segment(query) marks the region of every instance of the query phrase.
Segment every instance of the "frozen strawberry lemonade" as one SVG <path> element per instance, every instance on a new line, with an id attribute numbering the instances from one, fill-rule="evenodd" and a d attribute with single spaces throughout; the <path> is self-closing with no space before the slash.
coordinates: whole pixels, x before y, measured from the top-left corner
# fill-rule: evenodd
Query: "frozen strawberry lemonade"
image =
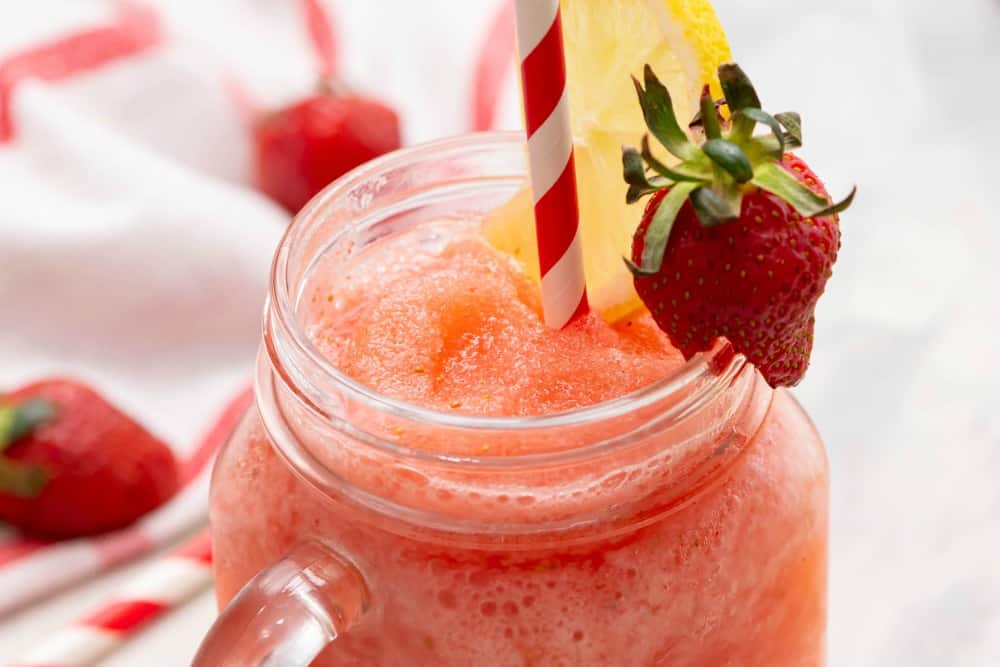
<path id="1" fill-rule="evenodd" d="M 326 449 L 352 448 L 362 462 L 361 444 L 299 431 L 299 439 L 351 485 L 377 492 L 383 500 L 474 524 L 471 535 L 409 526 L 328 490 L 329 498 L 304 484 L 275 450 L 256 415 L 248 417 L 217 465 L 212 503 L 218 595 L 224 605 L 248 579 L 306 538 L 318 538 L 350 555 L 372 590 L 372 611 L 332 645 L 315 664 L 333 667 L 617 666 L 626 667 L 810 666 L 822 664 L 825 601 L 827 476 L 823 450 L 808 420 L 785 392 L 772 393 L 755 375 L 746 386 L 715 397 L 680 425 L 649 426 L 652 436 L 636 435 L 624 450 L 542 473 L 521 471 L 522 488 L 510 484 L 501 472 L 432 477 L 426 470 L 381 459 L 367 467 L 348 464 L 346 456 Z M 355 267 L 331 270 L 307 290 L 309 334 L 326 356 L 354 379 L 383 394 L 444 412 L 497 415 L 551 414 L 617 398 L 670 376 L 683 361 L 645 314 L 610 325 L 594 315 L 560 332 L 541 324 L 538 289 L 511 258 L 491 248 L 464 223 L 448 223 L 455 236 L 441 241 L 445 227 L 438 223 L 385 242 Z M 527 444 L 546 451 L 566 448 L 557 429 L 538 441 L 512 433 L 503 438 L 459 437 L 418 425 L 396 430 L 388 423 L 378 426 L 401 442 L 458 455 L 518 456 Z M 627 416 L 592 424 L 593 433 L 611 433 Z M 725 462 L 704 477 L 705 460 L 714 456 Z M 516 536 L 489 536 L 506 526 L 518 526 Z M 625 507 L 614 520 L 599 508 Z"/>
<path id="2" fill-rule="evenodd" d="M 767 114 L 747 75 L 731 59 L 721 27 L 706 0 L 611 0 L 561 3 L 579 215 L 580 260 L 591 310 L 559 330 L 544 324 L 535 222 L 521 135 L 473 135 L 401 151 L 344 177 L 305 207 L 277 252 L 257 371 L 256 402 L 216 463 L 210 506 L 218 599 L 227 608 L 195 665 L 294 664 L 328 667 L 823 667 L 825 630 L 828 476 L 824 448 L 808 418 L 784 388 L 802 380 L 813 344 L 814 312 L 840 248 L 839 217 L 852 198 L 834 204 L 813 168 L 790 152 L 802 144 L 801 117 L 793 112 Z"/>

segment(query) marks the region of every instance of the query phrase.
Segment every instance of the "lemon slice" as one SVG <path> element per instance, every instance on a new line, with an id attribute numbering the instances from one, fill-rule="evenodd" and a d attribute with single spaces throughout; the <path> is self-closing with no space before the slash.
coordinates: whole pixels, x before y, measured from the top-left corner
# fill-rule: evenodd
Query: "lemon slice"
<path id="1" fill-rule="evenodd" d="M 638 145 L 646 129 L 630 76 L 641 77 L 643 66 L 648 63 L 673 96 L 678 118 L 682 123 L 696 113 L 700 89 L 706 81 L 717 87 L 715 73 L 719 65 L 732 57 L 724 32 L 708 0 L 562 0 L 561 4 L 575 150 L 576 171 L 588 294 L 591 306 L 611 322 L 626 316 L 642 307 L 621 257 L 628 254 L 630 239 L 641 218 L 642 204 L 626 205 L 621 159 L 621 145 Z M 491 215 L 485 226 L 486 237 L 496 247 L 517 257 L 532 276 L 539 276 L 530 190 L 525 189 Z"/>

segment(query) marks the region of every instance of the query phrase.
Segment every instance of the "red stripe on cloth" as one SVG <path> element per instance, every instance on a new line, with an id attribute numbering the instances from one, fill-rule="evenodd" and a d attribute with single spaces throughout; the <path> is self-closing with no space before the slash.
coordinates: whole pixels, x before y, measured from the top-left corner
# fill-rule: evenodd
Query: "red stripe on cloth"
<path id="1" fill-rule="evenodd" d="M 213 425 L 203 437 L 194 451 L 184 463 L 181 470 L 181 483 L 185 486 L 200 473 L 231 434 L 253 401 L 253 392 L 252 387 L 248 387 L 243 390 L 225 406 Z"/>
<path id="2" fill-rule="evenodd" d="M 113 632 L 124 633 L 133 631 L 167 610 L 169 606 L 159 602 L 144 600 L 113 601 L 93 614 L 78 621 L 77 625 L 87 626 Z"/>
<path id="3" fill-rule="evenodd" d="M 574 168 L 575 161 L 572 152 L 563 172 L 552 186 L 535 205 L 536 232 L 539 255 L 540 273 L 544 277 L 552 267 L 565 253 L 577 232 L 578 222 L 578 209 Z"/>
<path id="4" fill-rule="evenodd" d="M 561 25 L 561 14 L 557 13 L 555 19 L 546 34 L 532 52 L 523 57 L 522 69 L 526 126 L 527 133 L 530 138 L 552 113 L 562 95 L 566 84 L 565 66 Z"/>
<path id="5" fill-rule="evenodd" d="M 150 8 L 129 2 L 121 2 L 119 13 L 113 24 L 84 30 L 10 55 L 0 62 L 0 142 L 11 140 L 14 131 L 11 106 L 15 85 L 26 79 L 58 80 L 101 67 L 111 62 L 136 55 L 159 43 L 161 34 L 156 14 Z"/>
<path id="6" fill-rule="evenodd" d="M 204 530 L 186 542 L 173 553 L 178 557 L 200 562 L 208 565 L 212 563 L 211 540 L 209 530 Z"/>
<path id="7" fill-rule="evenodd" d="M 491 130 L 494 126 L 502 87 L 508 70 L 514 61 L 515 41 L 515 6 L 513 0 L 501 0 L 500 5 L 489 26 L 474 69 L 470 118 L 471 129 L 475 131 Z"/>
<path id="8" fill-rule="evenodd" d="M 338 73 L 339 67 L 338 54 L 337 33 L 332 16 L 323 5 L 321 0 L 301 0 L 301 6 L 306 22 L 308 33 L 319 68 L 320 77 L 325 80 L 334 78 Z"/>
<path id="9" fill-rule="evenodd" d="M 249 132 L 258 116 L 258 111 L 256 103 L 248 88 L 234 75 L 229 75 L 224 80 L 223 85 L 228 97 L 241 120 L 244 126 Z"/>
<path id="10" fill-rule="evenodd" d="M 21 536 L 15 536 L 12 540 L 0 545 L 0 567 L 28 556 L 53 544 L 53 542 L 48 540 L 42 540 Z"/>

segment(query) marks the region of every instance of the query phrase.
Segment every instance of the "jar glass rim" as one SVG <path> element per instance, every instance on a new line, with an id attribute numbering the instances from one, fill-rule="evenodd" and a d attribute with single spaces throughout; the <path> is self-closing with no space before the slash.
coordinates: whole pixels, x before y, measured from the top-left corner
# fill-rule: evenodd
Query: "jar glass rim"
<path id="1" fill-rule="evenodd" d="M 291 279 L 291 249 L 309 241 L 312 225 L 333 209 L 337 201 L 389 169 L 417 165 L 429 159 L 446 160 L 450 156 L 458 157 L 473 150 L 523 151 L 523 132 L 487 132 L 468 134 L 407 147 L 380 157 L 350 172 L 325 188 L 300 211 L 281 239 L 272 264 L 268 300 L 265 310 L 265 341 L 270 327 L 274 329 L 273 336 L 282 338 L 280 346 L 267 344 L 272 365 L 294 358 L 297 366 L 308 365 L 310 373 L 320 373 L 328 387 L 332 386 L 344 396 L 383 413 L 433 426 L 481 431 L 527 432 L 604 422 L 661 401 L 683 389 L 696 388 L 668 409 L 685 412 L 718 392 L 746 362 L 741 355 L 734 355 L 730 345 L 721 343 L 706 352 L 698 353 L 661 380 L 614 399 L 553 414 L 521 416 L 484 416 L 442 411 L 388 396 L 350 377 L 326 357 L 312 341 L 296 317 L 298 286 Z M 348 223 L 330 241 L 330 246 L 340 237 L 357 230 Z M 532 457 L 530 453 L 507 458 Z M 496 457 L 484 457 L 481 461 L 491 461 Z M 524 178 L 523 173 L 509 176 Z M 395 449 L 399 443 L 387 443 Z"/>

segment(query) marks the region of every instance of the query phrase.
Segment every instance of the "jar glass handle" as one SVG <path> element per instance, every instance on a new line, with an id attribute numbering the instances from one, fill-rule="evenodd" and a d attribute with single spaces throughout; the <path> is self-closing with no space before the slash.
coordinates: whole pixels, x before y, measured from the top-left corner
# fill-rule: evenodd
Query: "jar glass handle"
<path id="1" fill-rule="evenodd" d="M 369 595 L 363 577 L 349 561 L 327 547 L 315 542 L 308 542 L 300 545 L 250 580 L 222 612 L 203 641 L 191 667 L 307 667 L 323 649 L 357 622 L 369 606 Z"/>

